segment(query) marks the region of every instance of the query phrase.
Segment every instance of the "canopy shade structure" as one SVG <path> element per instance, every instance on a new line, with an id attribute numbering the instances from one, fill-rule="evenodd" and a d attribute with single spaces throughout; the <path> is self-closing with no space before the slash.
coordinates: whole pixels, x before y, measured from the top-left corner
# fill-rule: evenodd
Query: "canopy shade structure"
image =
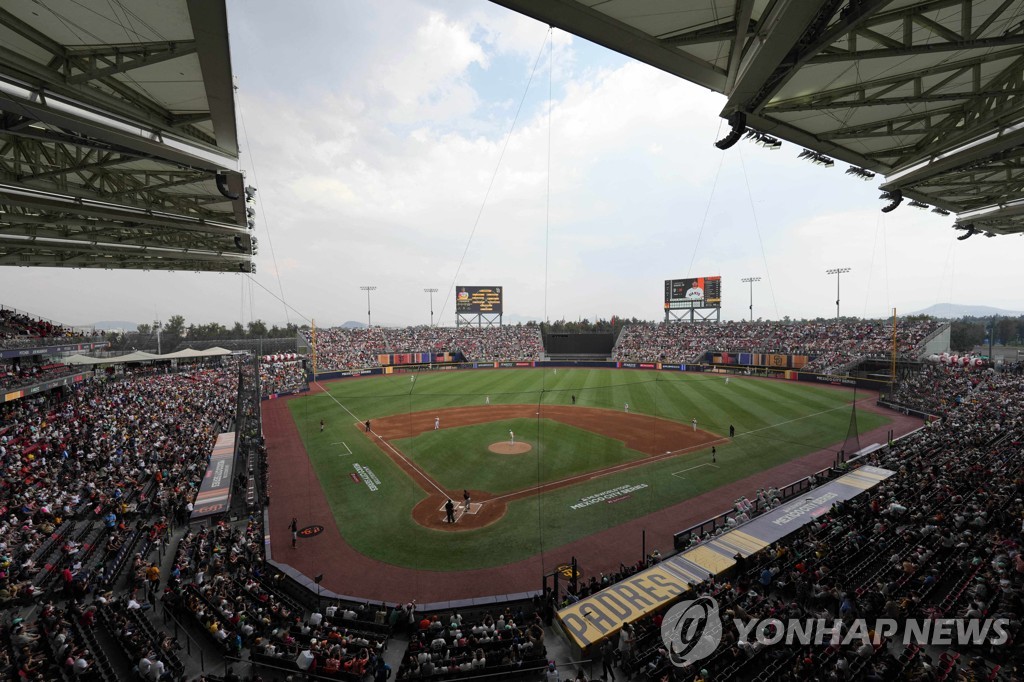
<path id="1" fill-rule="evenodd" d="M 233 85 L 224 0 L 124 0 L 97 8 L 70 0 L 55 0 L 43 6 L 31 0 L 11 0 L 0 5 L 0 265 L 251 272 L 253 244 L 248 228 L 242 176 L 239 172 Z"/>
<path id="2" fill-rule="evenodd" d="M 154 354 L 141 351 L 136 351 L 125 355 L 105 357 L 94 357 L 78 354 L 67 357 L 61 361 L 69 365 L 102 365 L 121 364 L 137 362 L 164 361 L 175 359 L 193 359 L 231 355 L 231 351 L 218 347 L 204 350 L 195 350 L 190 348 L 166 354 Z"/>
<path id="3" fill-rule="evenodd" d="M 679 0 L 491 0 L 499 4 L 592 41 L 726 96 L 723 114 L 739 137 L 746 133 L 769 135 L 852 165 L 853 169 L 886 176 L 881 188 L 891 211 L 906 198 L 957 216 L 956 228 L 992 235 L 1024 232 L 1024 35 L 1019 2 L 1003 0 L 715 0 L 699 3 Z"/>

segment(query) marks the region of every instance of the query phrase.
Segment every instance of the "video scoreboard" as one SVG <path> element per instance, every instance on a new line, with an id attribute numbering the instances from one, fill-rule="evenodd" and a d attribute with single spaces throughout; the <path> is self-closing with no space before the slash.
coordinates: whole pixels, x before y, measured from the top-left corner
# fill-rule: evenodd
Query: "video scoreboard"
<path id="1" fill-rule="evenodd" d="M 469 315 L 484 314 L 503 314 L 503 286 L 456 286 L 456 313 Z"/>
<path id="2" fill-rule="evenodd" d="M 664 309 L 671 310 L 701 308 L 720 308 L 721 302 L 721 276 L 699 277 L 669 280 L 665 281 Z"/>

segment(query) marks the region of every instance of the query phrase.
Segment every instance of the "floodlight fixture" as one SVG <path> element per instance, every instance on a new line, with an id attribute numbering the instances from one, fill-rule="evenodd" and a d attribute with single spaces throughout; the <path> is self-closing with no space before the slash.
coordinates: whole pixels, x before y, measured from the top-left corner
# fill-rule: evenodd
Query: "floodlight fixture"
<path id="1" fill-rule="evenodd" d="M 714 143 L 716 147 L 721 150 L 725 150 L 736 144 L 746 131 L 746 114 L 741 111 L 736 111 L 729 115 L 727 120 L 731 127 L 731 130 L 727 136 Z"/>
<path id="2" fill-rule="evenodd" d="M 901 190 L 898 189 L 885 192 L 880 196 L 880 199 L 889 201 L 891 202 L 880 210 L 884 213 L 888 213 L 891 212 L 901 204 L 904 198 Z"/>
<path id="3" fill-rule="evenodd" d="M 869 181 L 875 177 L 875 173 L 864 168 L 855 166 L 851 166 L 846 170 L 846 174 L 852 175 L 864 181 Z"/>

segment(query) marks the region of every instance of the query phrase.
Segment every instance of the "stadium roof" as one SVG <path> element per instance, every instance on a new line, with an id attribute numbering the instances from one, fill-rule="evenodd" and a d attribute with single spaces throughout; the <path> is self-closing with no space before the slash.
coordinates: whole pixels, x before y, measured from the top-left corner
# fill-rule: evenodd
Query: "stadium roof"
<path id="1" fill-rule="evenodd" d="M 237 172 L 238 150 L 226 11 L 223 0 L 119 0 L 95 5 L 68 0 L 6 0 L 0 7 L 0 265 L 232 271 L 251 271 L 253 241 L 248 230 L 242 175 Z"/>
<path id="2" fill-rule="evenodd" d="M 1024 232 L 1024 9 L 1021 0 L 713 0 L 697 3 L 688 0 L 491 0 L 496 3 L 572 33 L 727 96 L 723 114 L 738 133 L 763 133 L 886 177 L 882 187 L 891 206 L 906 198 L 957 215 L 958 225 L 968 233 L 1008 234 Z"/>

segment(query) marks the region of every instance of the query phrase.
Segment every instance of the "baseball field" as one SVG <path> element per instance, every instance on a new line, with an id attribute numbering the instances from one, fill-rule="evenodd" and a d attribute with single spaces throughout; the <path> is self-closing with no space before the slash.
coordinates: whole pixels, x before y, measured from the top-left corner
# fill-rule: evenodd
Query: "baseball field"
<path id="1" fill-rule="evenodd" d="M 721 375 L 630 370 L 544 369 L 407 373 L 329 382 L 287 404 L 311 464 L 306 484 L 309 497 L 321 486 L 343 539 L 362 555 L 390 564 L 423 570 L 458 571 L 508 564 L 641 517 L 823 448 L 840 448 L 850 432 L 853 392 L 803 383 L 734 377 L 727 383 Z M 862 433 L 888 424 L 887 416 L 858 408 L 855 427 Z M 733 502 L 725 498 L 707 516 L 722 512 Z M 859 397 L 864 407 L 875 400 L 863 392 Z M 454 502 L 451 517 L 444 506 L 449 498 Z"/>

